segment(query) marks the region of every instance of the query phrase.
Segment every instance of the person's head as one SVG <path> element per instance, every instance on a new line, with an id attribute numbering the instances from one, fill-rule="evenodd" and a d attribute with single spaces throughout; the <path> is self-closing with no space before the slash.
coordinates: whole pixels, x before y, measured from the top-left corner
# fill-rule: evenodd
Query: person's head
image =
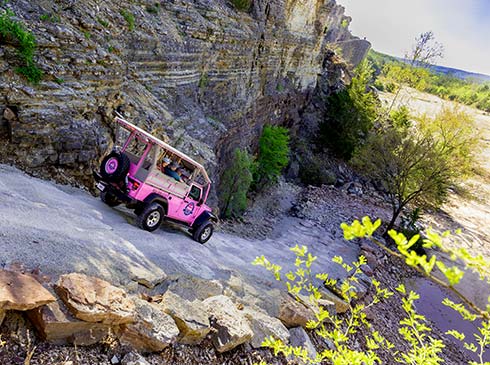
<path id="1" fill-rule="evenodd" d="M 170 164 L 171 164 L 172 161 L 169 158 L 165 157 L 164 159 L 163 157 L 161 164 L 162 168 L 166 167 Z"/>
<path id="2" fill-rule="evenodd" d="M 179 165 L 173 162 L 172 162 L 169 167 L 170 167 L 171 170 L 176 171 L 178 169 Z"/>

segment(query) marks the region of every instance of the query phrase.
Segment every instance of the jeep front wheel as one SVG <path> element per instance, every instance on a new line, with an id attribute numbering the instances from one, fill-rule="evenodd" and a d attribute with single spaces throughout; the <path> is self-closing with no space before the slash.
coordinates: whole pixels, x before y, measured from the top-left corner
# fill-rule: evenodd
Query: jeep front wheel
<path id="1" fill-rule="evenodd" d="M 208 221 L 206 221 L 198 227 L 195 230 L 193 234 L 193 239 L 198 242 L 202 244 L 206 243 L 211 237 L 213 233 L 214 229 L 214 227 L 212 223 Z"/>
<path id="2" fill-rule="evenodd" d="M 141 228 L 150 232 L 154 231 L 159 228 L 160 225 L 163 220 L 164 216 L 164 210 L 162 206 L 156 203 L 152 203 L 154 204 L 147 205 L 140 213 L 137 217 L 136 224 Z"/>

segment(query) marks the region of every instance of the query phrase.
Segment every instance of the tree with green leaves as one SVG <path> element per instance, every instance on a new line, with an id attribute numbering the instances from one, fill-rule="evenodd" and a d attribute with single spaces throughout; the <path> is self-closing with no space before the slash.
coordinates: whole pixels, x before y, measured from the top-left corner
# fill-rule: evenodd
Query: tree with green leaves
<path id="1" fill-rule="evenodd" d="M 342 158 L 349 159 L 355 150 L 372 127 L 373 123 L 377 116 L 377 99 L 373 92 L 369 90 L 368 85 L 372 78 L 372 70 L 371 65 L 368 61 L 364 61 L 355 69 L 355 74 L 349 86 L 344 90 L 329 97 L 326 102 L 326 116 L 324 121 L 320 125 L 320 132 L 319 143 L 328 148 L 336 155 Z"/>
<path id="2" fill-rule="evenodd" d="M 403 84 L 416 87 L 420 81 L 422 79 L 428 75 L 428 71 L 423 68 L 427 68 L 437 60 L 443 57 L 444 52 L 444 48 L 442 44 L 436 41 L 434 33 L 431 30 L 420 34 L 416 39 L 411 51 L 406 53 L 405 58 L 408 67 L 404 67 L 398 63 L 390 64 L 384 67 L 389 70 L 384 72 L 397 84 L 396 93 L 387 111 L 387 115 L 389 115 L 398 99 Z"/>
<path id="3" fill-rule="evenodd" d="M 363 146 L 357 150 L 352 162 L 357 169 L 380 186 L 387 196 L 392 208 L 392 218 L 387 227 L 387 231 L 393 228 L 397 218 L 408 205 L 414 205 L 422 208 L 439 207 L 447 198 L 449 189 L 458 185 L 463 177 L 471 171 L 477 146 L 477 140 L 474 130 L 472 117 L 458 109 L 445 109 L 433 119 L 426 116 L 419 119 L 417 125 L 407 125 L 405 115 L 397 118 L 403 121 L 397 124 L 392 123 L 381 127 L 371 133 Z"/>
<path id="4" fill-rule="evenodd" d="M 284 127 L 265 125 L 259 141 L 259 151 L 256 166 L 254 181 L 256 186 L 272 183 L 276 182 L 282 171 L 286 167 L 289 162 L 289 131 Z"/>
<path id="5" fill-rule="evenodd" d="M 240 216 L 247 207 L 247 194 L 250 188 L 253 179 L 252 174 L 252 170 L 253 162 L 251 157 L 247 151 L 240 149 L 235 149 L 233 162 L 229 168 L 225 170 L 222 177 L 220 187 L 221 192 L 220 197 L 223 217 L 227 218 L 235 216 Z"/>

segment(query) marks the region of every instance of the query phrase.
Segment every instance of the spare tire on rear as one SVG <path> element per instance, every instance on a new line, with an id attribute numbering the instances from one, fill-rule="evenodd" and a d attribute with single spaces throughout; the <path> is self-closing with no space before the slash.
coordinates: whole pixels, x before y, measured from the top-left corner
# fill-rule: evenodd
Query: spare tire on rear
<path id="1" fill-rule="evenodd" d="M 107 156 L 103 159 L 100 169 L 100 174 L 104 180 L 111 182 L 119 182 L 123 180 L 127 174 L 129 170 L 130 165 L 130 161 L 128 157 L 122 153 L 114 151 Z"/>

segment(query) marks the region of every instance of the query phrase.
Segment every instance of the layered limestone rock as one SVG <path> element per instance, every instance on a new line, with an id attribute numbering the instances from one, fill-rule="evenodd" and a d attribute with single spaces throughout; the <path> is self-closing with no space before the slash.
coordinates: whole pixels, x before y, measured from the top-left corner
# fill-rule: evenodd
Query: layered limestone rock
<path id="1" fill-rule="evenodd" d="M 5 310 L 9 310 L 26 311 L 56 301 L 55 297 L 30 275 L 6 270 L 0 270 L 0 319 L 3 319 Z"/>
<path id="2" fill-rule="evenodd" d="M 27 312 L 29 318 L 41 335 L 43 339 L 49 342 L 57 344 L 71 344 L 84 346 L 95 344 L 107 336 L 112 330 L 111 326 L 105 324 L 82 321 L 72 316 L 60 300 Z"/>
<path id="3" fill-rule="evenodd" d="M 175 294 L 168 290 L 163 296 L 159 305 L 163 311 L 172 317 L 176 324 L 180 332 L 179 335 L 179 342 L 186 344 L 197 344 L 201 342 L 211 329 L 207 313 L 202 307 L 201 303 L 197 301 L 193 302 L 188 301 Z"/>
<path id="4" fill-rule="evenodd" d="M 56 292 L 73 315 L 79 319 L 89 322 L 98 322 L 111 325 L 130 323 L 134 321 L 134 313 L 135 305 L 133 301 L 124 290 L 116 287 L 101 279 L 77 273 L 72 273 L 60 276 L 55 288 Z"/>
<path id="5" fill-rule="evenodd" d="M 307 105 L 324 69 L 327 49 L 340 49 L 352 59 L 345 63 L 355 65 L 367 50 L 369 43 L 353 38 L 345 25 L 349 20 L 344 14 L 344 9 L 332 0 L 255 0 L 249 12 L 238 11 L 227 1 L 178 0 L 156 3 L 150 0 L 107 2 L 88 0 L 73 1 L 61 0 L 56 2 L 20 0 L 6 4 L 36 37 L 38 46 L 36 59 L 45 76 L 39 85 L 32 85 L 13 71 L 19 63 L 14 44 L 6 44 L 0 53 L 0 91 L 4 96 L 0 109 L 3 114 L 0 124 L 0 150 L 3 161 L 15 162 L 34 173 L 55 175 L 59 180 L 70 181 L 74 179 L 87 185 L 92 184 L 91 169 L 97 166 L 100 157 L 112 147 L 114 132 L 111 116 L 114 109 L 124 111 L 129 119 L 158 136 L 169 141 L 205 165 L 216 183 L 235 147 L 249 147 L 253 150 L 264 123 L 287 125 L 294 131 L 301 125 L 300 111 Z M 339 75 L 331 74 L 328 78 L 333 84 L 339 81 Z"/>
<path id="6" fill-rule="evenodd" d="M 165 313 L 156 305 L 140 299 L 135 299 L 135 322 L 123 326 L 120 335 L 119 339 L 122 344 L 126 344 L 139 351 L 144 352 L 154 352 L 162 350 L 175 341 L 180 332 L 171 316 Z"/>

